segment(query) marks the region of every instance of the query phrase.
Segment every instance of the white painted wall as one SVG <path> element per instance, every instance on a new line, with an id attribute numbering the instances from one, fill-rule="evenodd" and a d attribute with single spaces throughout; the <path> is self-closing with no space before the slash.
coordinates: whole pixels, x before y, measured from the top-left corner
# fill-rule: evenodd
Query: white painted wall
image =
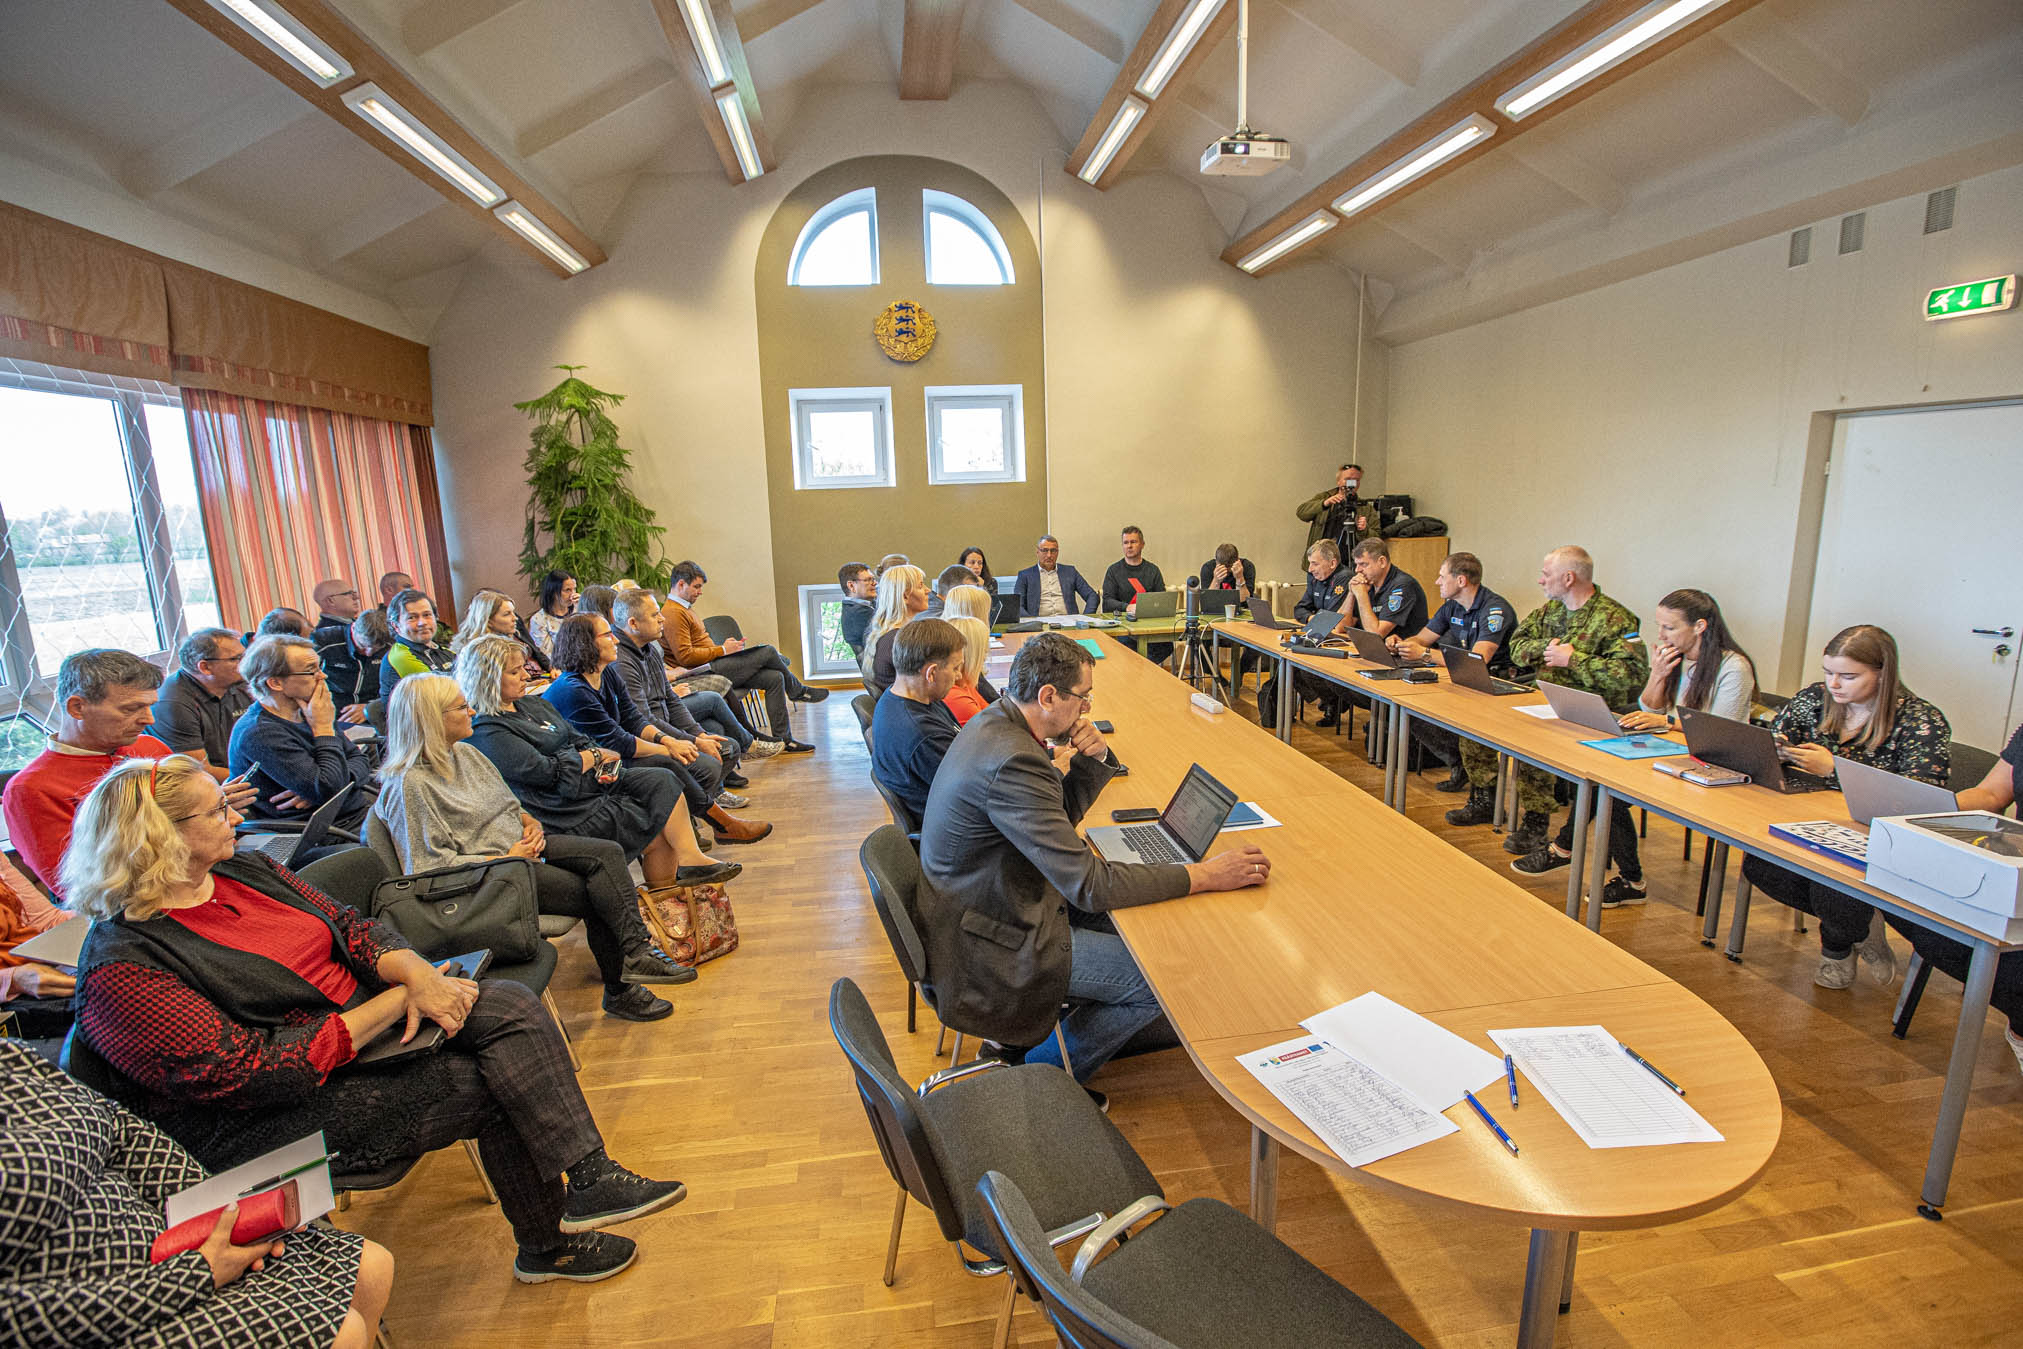
<path id="1" fill-rule="evenodd" d="M 1811 263 L 1787 271 L 1785 233 L 1391 351 L 1388 488 L 1414 493 L 1421 510 L 1447 519 L 1456 546 L 1482 555 L 1490 584 L 1525 609 L 1535 607 L 1538 558 L 1557 543 L 1580 542 L 1597 556 L 1597 583 L 1649 620 L 1657 599 L 1675 586 L 1696 585 L 1717 596 L 1768 688 L 1789 691 L 1807 678 L 1815 652 L 1782 656 L 1795 562 L 1809 570 L 1810 539 L 1800 546 L 1800 493 L 1814 414 L 1887 406 L 1946 403 L 2023 393 L 2023 312 L 1927 324 L 1920 305 L 1928 288 L 2017 270 L 2023 263 L 2023 167 L 1961 182 L 1954 229 L 1925 237 L 1922 194 L 1870 207 L 1863 252 L 1837 256 L 1838 219 L 1815 223 Z M 1902 526 L 1909 535 L 1946 526 L 1945 495 L 1962 484 L 1905 481 Z"/>
<path id="2" fill-rule="evenodd" d="M 1316 263 L 1255 283 L 1215 260 L 1224 239 L 1197 191 L 1160 174 L 1133 178 L 1101 195 L 1061 172 L 1068 146 L 1036 101 L 1017 85 L 965 82 L 947 103 L 899 103 L 887 85 L 811 90 L 780 137 L 781 171 L 735 189 L 718 174 L 643 177 L 601 237 L 612 260 L 569 282 L 487 249 L 431 334 L 439 451 L 453 567 L 460 595 L 486 582 L 521 590 L 514 568 L 526 506 L 520 468 L 528 423 L 510 405 L 550 386 L 555 363 L 585 364 L 584 378 L 629 396 L 617 416 L 637 469 L 637 489 L 669 527 L 669 555 L 695 557 L 712 571 L 711 608 L 738 614 L 749 636 L 770 641 L 793 617 L 776 614 L 767 516 L 753 280 L 758 237 L 784 192 L 820 167 L 862 154 L 924 154 L 960 163 L 990 178 L 1023 213 L 1044 251 L 1051 510 L 1068 559 L 1097 572 L 1117 555 L 1116 528 L 1130 518 L 1149 531 L 1151 556 L 1177 577 L 1226 537 L 1238 542 L 1268 576 L 1295 576 L 1305 532 L 1291 510 L 1326 481 L 1349 449 L 1355 373 L 1355 285 L 1342 271 Z M 1384 349 L 1369 342 L 1363 362 L 1362 461 L 1382 480 Z M 893 548 L 906 549 L 904 522 L 895 522 Z M 992 559 L 1005 574 L 1030 559 Z"/>

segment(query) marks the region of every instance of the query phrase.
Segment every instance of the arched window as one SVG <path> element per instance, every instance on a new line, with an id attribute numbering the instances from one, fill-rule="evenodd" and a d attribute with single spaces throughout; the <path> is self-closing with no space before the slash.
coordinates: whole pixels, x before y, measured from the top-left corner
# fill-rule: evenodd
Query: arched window
<path id="1" fill-rule="evenodd" d="M 791 258 L 788 274 L 790 286 L 859 286 L 879 283 L 875 190 L 868 187 L 839 196 L 816 212 L 799 234 Z"/>
<path id="2" fill-rule="evenodd" d="M 1009 285 L 1015 281 L 1014 269 L 1002 236 L 984 213 L 960 197 L 930 189 L 923 191 L 925 252 L 927 282 L 938 285 Z"/>

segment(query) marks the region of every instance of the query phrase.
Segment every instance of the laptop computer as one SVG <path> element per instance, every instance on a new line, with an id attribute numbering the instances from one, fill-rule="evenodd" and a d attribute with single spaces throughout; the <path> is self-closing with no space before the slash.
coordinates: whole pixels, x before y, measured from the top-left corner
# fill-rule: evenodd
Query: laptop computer
<path id="1" fill-rule="evenodd" d="M 1159 619 L 1169 619 L 1175 616 L 1181 596 L 1180 592 L 1167 590 L 1144 592 L 1136 597 L 1134 611 L 1136 620 Z"/>
<path id="2" fill-rule="evenodd" d="M 995 625 L 1012 625 L 1021 622 L 1021 607 L 1018 595 L 1014 592 L 1007 591 L 991 596 L 991 623 Z"/>
<path id="3" fill-rule="evenodd" d="M 1086 834 L 1091 845 L 1107 861 L 1186 864 L 1201 861 L 1238 802 L 1238 798 L 1197 763 L 1191 766 L 1157 822 L 1133 825 L 1108 825 L 1089 828 Z"/>
<path id="4" fill-rule="evenodd" d="M 1766 728 L 1689 708 L 1681 709 L 1681 721 L 1690 754 L 1704 761 L 1746 775 L 1755 783 L 1786 794 L 1823 790 L 1831 786 L 1826 780 L 1786 769 L 1777 754 L 1777 738 Z"/>
<path id="5" fill-rule="evenodd" d="M 1334 639 L 1336 629 L 1341 619 L 1340 611 L 1324 609 L 1317 611 L 1307 619 L 1299 639 L 1318 644 Z"/>
<path id="6" fill-rule="evenodd" d="M 1383 636 L 1369 630 L 1358 627 L 1352 627 L 1346 630 L 1346 636 L 1362 659 L 1392 669 L 1411 669 L 1431 666 L 1435 663 L 1428 657 L 1405 658 L 1397 656 L 1390 651 Z"/>
<path id="7" fill-rule="evenodd" d="M 1875 817 L 1948 813 L 1958 809 L 1955 795 L 1951 790 L 1847 759 L 1835 757 L 1836 774 L 1849 809 L 1850 818 L 1859 826 L 1868 826 Z"/>
<path id="8" fill-rule="evenodd" d="M 1270 601 L 1260 596 L 1254 596 L 1247 602 L 1253 623 L 1279 632 L 1295 630 L 1304 625 L 1282 622 L 1272 612 Z M 1214 616 L 1219 610 L 1211 611 L 1204 601 L 1200 610 L 1204 615 Z"/>
<path id="9" fill-rule="evenodd" d="M 1620 720 L 1600 695 L 1588 691 L 1541 680 L 1536 689 L 1545 695 L 1558 719 L 1601 732 L 1610 738 L 1622 735 Z"/>
<path id="10" fill-rule="evenodd" d="M 1218 587 L 1214 588 L 1204 588 L 1199 591 L 1199 609 L 1202 615 L 1212 618 L 1224 616 L 1227 609 L 1234 607 L 1240 616 L 1245 611 L 1249 603 L 1234 588 Z"/>
<path id="11" fill-rule="evenodd" d="M 300 833 L 246 834 L 238 839 L 238 848 L 242 851 L 257 851 L 265 854 L 284 867 L 295 868 L 308 852 L 321 846 L 329 839 L 329 833 L 350 803 L 356 784 L 348 783 L 316 808 L 306 821 Z"/>
<path id="12" fill-rule="evenodd" d="M 1535 692 L 1532 686 L 1490 675 L 1485 659 L 1474 652 L 1452 647 L 1441 647 L 1440 653 L 1451 680 L 1457 686 L 1497 696 L 1507 696 Z"/>

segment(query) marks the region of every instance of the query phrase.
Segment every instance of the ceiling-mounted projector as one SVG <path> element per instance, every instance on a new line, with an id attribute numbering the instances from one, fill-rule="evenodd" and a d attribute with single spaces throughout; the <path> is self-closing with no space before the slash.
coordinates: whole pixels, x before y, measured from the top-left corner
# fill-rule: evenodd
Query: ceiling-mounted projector
<path id="1" fill-rule="evenodd" d="M 1230 176 L 1257 176 L 1267 174 L 1290 162 L 1291 144 L 1283 138 L 1240 130 L 1212 143 L 1202 152 L 1199 171 L 1205 175 Z"/>
<path id="2" fill-rule="evenodd" d="M 1284 138 L 1256 132 L 1249 125 L 1247 115 L 1247 94 L 1248 0 L 1239 0 L 1237 32 L 1238 58 L 1237 125 L 1235 130 L 1207 146 L 1200 159 L 1200 173 L 1213 176 L 1259 176 L 1267 174 L 1290 162 L 1291 144 Z"/>

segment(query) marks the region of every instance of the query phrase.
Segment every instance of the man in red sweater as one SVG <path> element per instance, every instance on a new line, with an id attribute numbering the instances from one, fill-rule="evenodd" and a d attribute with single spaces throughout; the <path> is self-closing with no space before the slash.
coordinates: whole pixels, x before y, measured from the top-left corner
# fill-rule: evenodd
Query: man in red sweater
<path id="1" fill-rule="evenodd" d="M 77 804 L 117 762 L 131 757 L 163 758 L 174 751 L 145 731 L 153 722 L 152 707 L 163 673 L 140 656 L 118 649 L 91 649 L 74 653 L 61 664 L 56 683 L 56 725 L 46 749 L 10 779 L 0 800 L 11 843 L 29 869 L 54 894 L 62 898 L 59 865 L 69 841 Z M 251 800 L 251 789 L 234 780 L 225 784 L 226 795 L 238 808 Z"/>

